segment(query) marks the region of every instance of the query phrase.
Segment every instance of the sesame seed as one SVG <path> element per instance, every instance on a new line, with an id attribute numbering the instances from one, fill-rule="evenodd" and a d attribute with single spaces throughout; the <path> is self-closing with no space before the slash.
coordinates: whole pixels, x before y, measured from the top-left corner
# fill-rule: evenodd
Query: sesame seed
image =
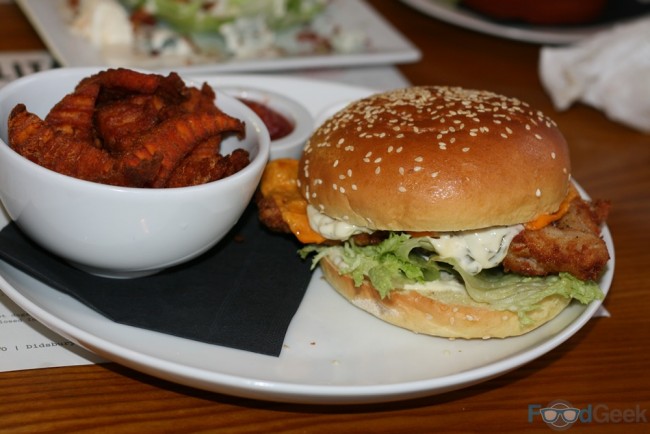
<path id="1" fill-rule="evenodd" d="M 380 173 L 381 169 L 380 165 L 379 167 L 378 165 L 375 170 L 375 174 L 379 175 L 378 174 Z"/>
<path id="2" fill-rule="evenodd" d="M 439 175 L 439 172 L 432 172 L 431 175 L 431 177 L 435 178 L 436 177 Z"/>
<path id="3" fill-rule="evenodd" d="M 542 136 L 538 134 L 536 134 L 534 135 L 536 139 L 541 140 L 542 140 Z"/>
<path id="4" fill-rule="evenodd" d="M 356 184 L 352 184 L 351 187 L 353 191 L 357 191 L 358 189 L 357 185 Z"/>
<path id="5" fill-rule="evenodd" d="M 471 149 L 468 147 L 464 147 L 463 149 L 462 147 L 462 152 L 466 152 L 465 153 L 469 151 Z"/>
<path id="6" fill-rule="evenodd" d="M 338 159 L 334 161 L 333 166 L 333 167 L 337 167 L 339 163 L 339 160 Z"/>
<path id="7" fill-rule="evenodd" d="M 399 167 L 398 172 L 401 174 L 399 175 L 404 175 L 405 171 L 406 170 L 402 167 Z"/>
<path id="8" fill-rule="evenodd" d="M 554 159 L 556 159 L 556 153 L 554 152 L 551 153 L 551 158 Z"/>
<path id="9" fill-rule="evenodd" d="M 405 192 L 407 191 L 405 187 L 401 186 L 398 189 L 399 192 Z"/>
<path id="10" fill-rule="evenodd" d="M 540 189 L 538 188 L 535 193 L 536 197 L 541 197 L 541 193 L 542 194 Z"/>

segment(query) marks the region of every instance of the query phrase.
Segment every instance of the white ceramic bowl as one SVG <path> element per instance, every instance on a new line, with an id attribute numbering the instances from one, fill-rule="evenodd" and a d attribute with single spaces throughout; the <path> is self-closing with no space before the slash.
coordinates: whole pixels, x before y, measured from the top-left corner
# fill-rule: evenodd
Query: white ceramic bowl
<path id="1" fill-rule="evenodd" d="M 217 89 L 233 97 L 238 98 L 248 99 L 262 104 L 284 116 L 293 126 L 293 130 L 287 135 L 279 139 L 271 141 L 270 158 L 272 160 L 283 158 L 299 159 L 301 157 L 303 148 L 307 140 L 313 132 L 314 126 L 314 121 L 310 113 L 303 105 L 288 97 L 268 90 L 253 88 L 246 86 L 235 86 L 221 87 L 217 86 Z"/>
<path id="2" fill-rule="evenodd" d="M 97 275 L 124 278 L 148 275 L 196 257 L 209 249 L 225 236 L 243 214 L 258 184 L 269 155 L 270 142 L 268 131 L 258 116 L 241 102 L 226 95 L 218 95 L 217 104 L 223 111 L 246 122 L 246 137 L 242 141 L 233 136 L 225 139 L 221 147 L 225 154 L 236 148 L 247 149 L 250 154 L 250 164 L 238 173 L 217 181 L 197 186 L 161 189 L 125 188 L 84 181 L 48 170 L 19 155 L 7 145 L 7 117 L 17 103 L 24 103 L 28 110 L 42 117 L 83 78 L 98 72 L 99 68 L 62 68 L 27 76 L 0 88 L 0 198 L 8 214 L 26 235 L 46 249 L 84 270 Z"/>

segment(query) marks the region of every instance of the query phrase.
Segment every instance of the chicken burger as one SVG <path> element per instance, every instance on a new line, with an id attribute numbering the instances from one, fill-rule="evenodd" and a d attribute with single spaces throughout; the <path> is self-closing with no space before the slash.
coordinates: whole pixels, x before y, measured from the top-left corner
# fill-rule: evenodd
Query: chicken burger
<path id="1" fill-rule="evenodd" d="M 383 320 L 418 333 L 457 338 L 488 338 L 521 335 L 551 320 L 574 299 L 584 304 L 604 297 L 597 282 L 610 256 L 599 231 L 609 209 L 607 201 L 584 201 L 572 183 L 568 146 L 553 120 L 519 100 L 489 92 L 450 87 L 427 86 L 394 90 L 355 101 L 323 123 L 310 138 L 300 160 L 275 160 L 268 165 L 258 197 L 260 219 L 274 230 L 294 233 L 306 246 L 300 251 L 305 258 L 311 254 L 315 265 L 319 263 L 328 282 L 351 303 Z"/>

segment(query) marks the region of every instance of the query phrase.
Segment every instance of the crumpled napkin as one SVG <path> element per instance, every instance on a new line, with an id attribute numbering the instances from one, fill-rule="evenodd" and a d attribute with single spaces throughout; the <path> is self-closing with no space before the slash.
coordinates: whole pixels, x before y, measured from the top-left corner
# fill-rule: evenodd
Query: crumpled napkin
<path id="1" fill-rule="evenodd" d="M 650 15 L 633 21 L 617 25 L 570 46 L 562 47 L 543 47 L 540 54 L 539 72 L 542 83 L 558 110 L 566 110 L 574 103 L 579 101 L 601 110 L 611 119 L 650 134 Z"/>

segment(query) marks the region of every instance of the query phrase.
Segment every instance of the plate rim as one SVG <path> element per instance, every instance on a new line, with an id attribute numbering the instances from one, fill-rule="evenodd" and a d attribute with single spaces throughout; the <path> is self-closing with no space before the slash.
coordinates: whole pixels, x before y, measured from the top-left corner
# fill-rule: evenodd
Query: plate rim
<path id="1" fill-rule="evenodd" d="M 151 353 L 145 354 L 119 345 L 103 337 L 81 329 L 63 318 L 58 318 L 7 281 L 4 267 L 13 267 L 0 260 L 0 285 L 7 296 L 36 319 L 72 341 L 108 359 L 148 374 L 196 388 L 248 398 L 306 404 L 352 404 L 386 402 L 432 395 L 458 389 L 502 375 L 535 359 L 557 347 L 577 333 L 589 320 L 603 302 L 599 301 L 578 307 L 582 311 L 562 329 L 541 337 L 539 345 L 518 349 L 516 353 L 493 362 L 444 376 L 410 381 L 363 386 L 354 385 L 350 386 L 280 382 L 234 375 L 182 364 L 168 358 L 163 361 Z M 321 92 L 336 90 L 342 94 L 355 94 L 354 98 L 370 93 L 371 89 L 345 84 L 329 82 L 308 78 L 268 76 L 253 74 L 244 76 L 230 75 L 204 77 L 190 76 L 189 81 L 208 81 L 216 87 L 220 84 L 231 85 L 238 79 L 242 86 L 255 84 L 257 88 L 264 84 L 276 92 L 280 82 L 294 87 L 298 82 L 308 87 L 321 86 Z M 606 274 L 601 281 L 601 287 L 607 296 L 613 279 L 615 256 L 613 242 L 609 229 L 605 224 L 602 235 L 608 243 L 611 257 Z M 75 303 L 86 311 L 90 308 L 50 287 L 47 291 L 58 294 L 68 303 Z M 116 327 L 130 329 L 134 327 L 115 323 L 95 312 L 96 319 Z M 318 269 L 312 278 L 312 283 L 322 276 Z M 323 107 L 308 107 L 314 112 L 323 111 Z M 219 347 L 228 353 L 237 350 Z M 210 383 L 205 385 L 205 377 L 210 377 Z M 579 190 L 586 195 L 583 189 L 578 185 Z"/>
<path id="2" fill-rule="evenodd" d="M 557 28 L 549 26 L 532 26 L 528 27 L 508 25 L 486 19 L 477 14 L 461 10 L 452 4 L 436 0 L 400 0 L 424 14 L 461 27 L 498 37 L 532 43 L 557 45 L 575 43 L 596 33 L 607 29 L 619 23 L 628 21 L 625 19 L 607 24 L 598 24 L 579 26 L 568 28 Z"/>

